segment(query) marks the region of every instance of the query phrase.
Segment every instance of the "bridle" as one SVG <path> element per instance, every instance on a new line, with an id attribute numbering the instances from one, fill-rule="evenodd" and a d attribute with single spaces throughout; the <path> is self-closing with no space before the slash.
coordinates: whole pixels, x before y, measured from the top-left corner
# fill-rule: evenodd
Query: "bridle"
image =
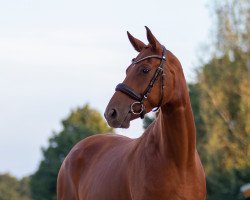
<path id="1" fill-rule="evenodd" d="M 135 102 L 131 104 L 130 108 L 130 112 L 131 112 L 136 115 L 140 115 L 140 116 L 143 120 L 145 113 L 145 108 L 143 103 L 148 97 L 155 83 L 161 75 L 161 98 L 156 108 L 153 109 L 154 112 L 159 111 L 157 110 L 161 107 L 164 95 L 164 82 L 163 65 L 165 60 L 166 62 L 166 55 L 167 51 L 165 47 L 163 45 L 162 48 L 162 56 L 156 55 L 147 56 L 136 61 L 133 58 L 132 63 L 133 64 L 137 64 L 140 62 L 150 58 L 155 58 L 160 59 L 160 64 L 156 70 L 149 84 L 143 93 L 144 94 L 139 94 L 125 84 L 123 83 L 119 83 L 114 90 L 122 92 L 134 100 L 136 100 Z M 134 108 L 139 105 L 141 110 L 137 111 Z"/>

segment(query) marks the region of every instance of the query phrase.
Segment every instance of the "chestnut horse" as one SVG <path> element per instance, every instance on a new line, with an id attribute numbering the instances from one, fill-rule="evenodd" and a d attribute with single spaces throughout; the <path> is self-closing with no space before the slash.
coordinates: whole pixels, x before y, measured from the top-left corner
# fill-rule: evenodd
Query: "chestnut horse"
<path id="1" fill-rule="evenodd" d="M 84 139 L 74 146 L 62 164 L 58 177 L 57 194 L 59 200 L 185 200 L 204 200 L 206 192 L 204 171 L 196 149 L 196 131 L 188 91 L 181 64 L 175 56 L 163 46 L 159 42 L 146 26 L 149 45 L 145 44 L 128 33 L 129 39 L 132 45 L 139 53 L 126 70 L 126 77 L 122 83 L 117 85 L 116 90 L 107 107 L 104 115 L 109 125 L 115 128 L 128 128 L 131 120 L 143 116 L 154 108 L 159 109 L 157 119 L 148 127 L 140 138 L 132 139 L 122 136 L 113 134 L 97 135 Z"/>

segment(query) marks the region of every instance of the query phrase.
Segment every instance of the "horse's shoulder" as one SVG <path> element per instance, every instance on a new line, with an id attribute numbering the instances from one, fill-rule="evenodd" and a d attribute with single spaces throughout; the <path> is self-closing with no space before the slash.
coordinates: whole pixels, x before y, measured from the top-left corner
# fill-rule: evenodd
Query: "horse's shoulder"
<path id="1" fill-rule="evenodd" d="M 106 134 L 99 134 L 91 136 L 82 140 L 75 145 L 71 150 L 65 160 L 69 163 L 73 164 L 74 163 L 82 163 L 84 160 L 85 162 L 89 160 L 94 156 L 96 157 L 111 148 L 115 146 L 121 145 L 121 144 L 130 142 L 131 140 L 130 138 L 116 134 L 110 133 Z"/>
<path id="2" fill-rule="evenodd" d="M 124 143 L 131 141 L 131 139 L 127 137 L 121 135 L 110 133 L 106 134 L 97 134 L 84 139 L 77 143 L 72 150 L 74 151 L 80 149 L 86 151 L 86 150 L 91 148 L 92 149 L 98 148 L 99 149 L 103 147 L 111 146 L 119 144 Z"/>

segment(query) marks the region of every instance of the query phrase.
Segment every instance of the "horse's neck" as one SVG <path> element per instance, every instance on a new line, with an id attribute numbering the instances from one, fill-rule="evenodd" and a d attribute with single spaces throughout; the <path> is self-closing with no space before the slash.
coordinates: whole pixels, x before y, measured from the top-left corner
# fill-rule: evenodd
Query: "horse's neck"
<path id="1" fill-rule="evenodd" d="M 167 159 L 172 159 L 178 166 L 183 167 L 189 165 L 189 163 L 194 161 L 196 148 L 195 149 L 196 141 L 196 133 L 193 115 L 192 111 L 189 97 L 184 77 L 183 76 L 182 93 L 182 99 L 180 99 L 174 103 L 167 104 L 161 107 L 161 110 L 153 128 L 151 129 L 154 135 L 159 142 L 159 149 Z"/>

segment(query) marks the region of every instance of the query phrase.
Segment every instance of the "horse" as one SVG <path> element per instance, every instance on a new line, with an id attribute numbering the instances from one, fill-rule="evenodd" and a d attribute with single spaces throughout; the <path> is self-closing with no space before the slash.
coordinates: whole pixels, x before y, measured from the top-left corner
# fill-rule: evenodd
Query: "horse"
<path id="1" fill-rule="evenodd" d="M 147 45 L 127 32 L 130 43 L 139 54 L 126 69 L 126 76 L 122 83 L 118 84 L 112 97 L 106 108 L 104 115 L 109 125 L 114 128 L 129 128 L 131 120 L 141 117 L 152 110 L 158 110 L 157 117 L 139 138 L 133 139 L 116 134 L 102 134 L 89 137 L 81 141 L 75 145 L 65 159 L 59 171 L 57 183 L 57 200 L 204 200 L 206 195 L 205 175 L 196 147 L 196 130 L 187 86 L 181 64 L 174 54 L 162 46 L 147 26 L 146 33 L 148 41 Z"/>

